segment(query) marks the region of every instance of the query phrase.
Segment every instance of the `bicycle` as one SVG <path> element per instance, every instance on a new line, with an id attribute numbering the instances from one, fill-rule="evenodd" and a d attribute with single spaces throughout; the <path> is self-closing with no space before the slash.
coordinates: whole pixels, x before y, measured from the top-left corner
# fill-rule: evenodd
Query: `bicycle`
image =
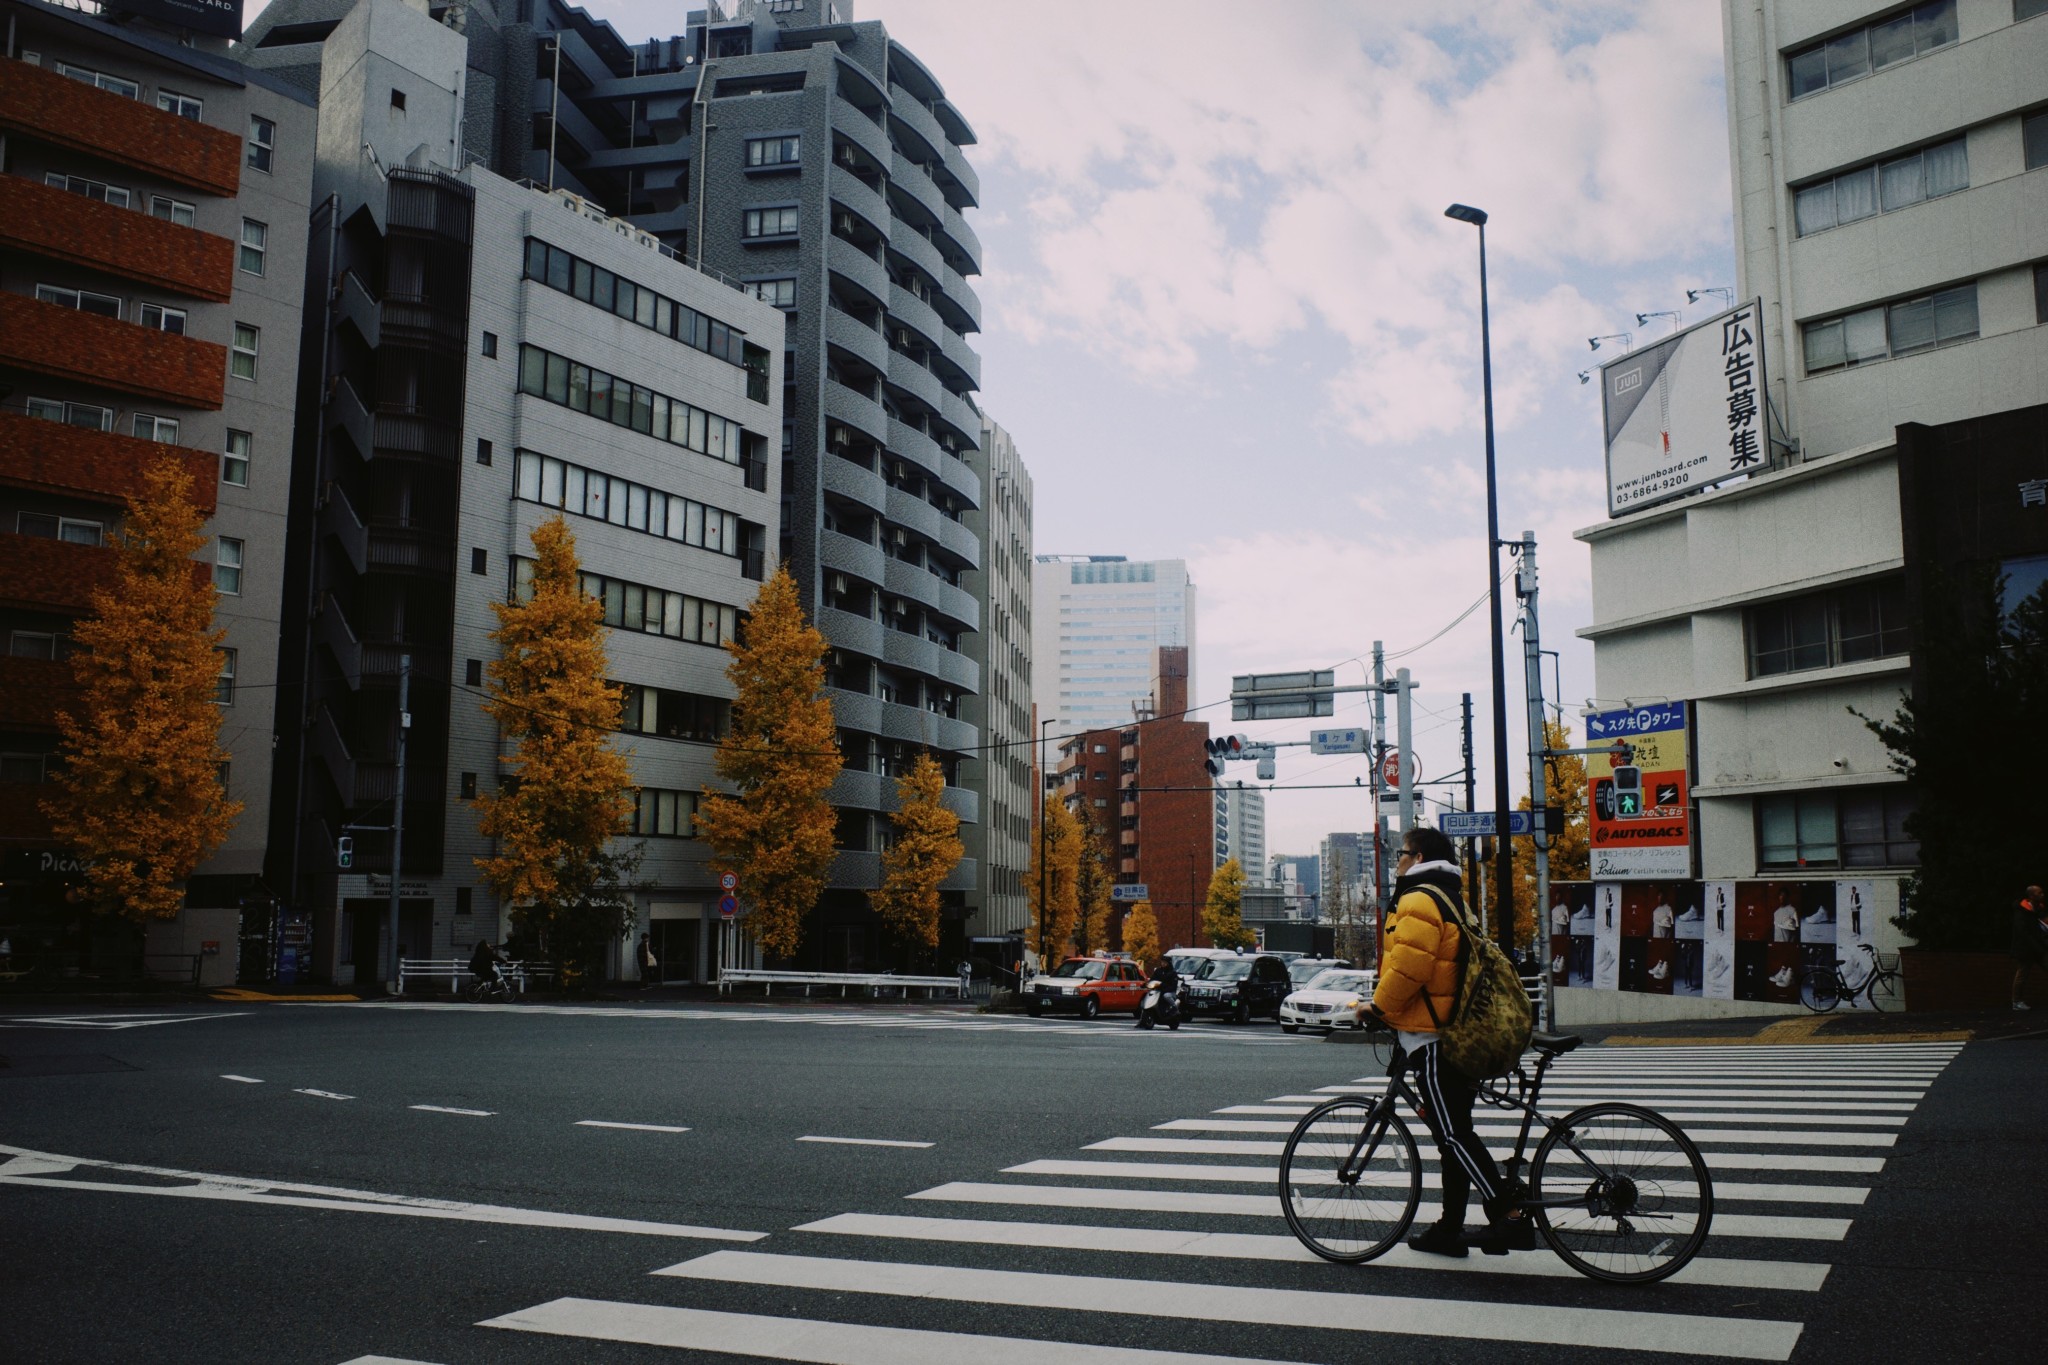
<path id="1" fill-rule="evenodd" d="M 493 974 L 489 979 L 472 981 L 465 989 L 465 996 L 472 1003 L 509 1002 L 515 997 L 511 986 L 502 970 Z"/>
<path id="2" fill-rule="evenodd" d="M 1551 1249 L 1573 1269 L 1595 1280 L 1645 1284 L 1667 1278 L 1690 1261 L 1708 1237 L 1714 1206 L 1713 1184 L 1703 1158 L 1681 1129 L 1652 1110 L 1608 1101 L 1581 1107 L 1554 1121 L 1536 1108 L 1545 1075 L 1558 1058 L 1581 1045 L 1579 1036 L 1535 1033 L 1530 1042 L 1538 1055 L 1532 1076 L 1525 1068 L 1479 1088 L 1482 1104 L 1523 1111 L 1515 1148 L 1502 1170 L 1509 1179 L 1519 1179 L 1534 1123 L 1546 1130 L 1530 1161 L 1526 1196 L 1517 1201 Z M 1407 1056 L 1397 1048 L 1388 1065 L 1388 1084 L 1377 1099 L 1346 1095 L 1318 1106 L 1300 1120 L 1284 1146 L 1279 1173 L 1283 1210 L 1290 1229 L 1315 1254 L 1334 1263 L 1369 1262 L 1399 1243 L 1418 1215 L 1423 1178 L 1416 1143 L 1395 1102 L 1402 1099 L 1418 1114 L 1422 1105 L 1405 1079 Z"/>
<path id="3" fill-rule="evenodd" d="M 1842 973 L 1839 964 L 1810 967 L 1801 983 L 1801 1001 L 1814 1013 L 1828 1013 L 1845 1000 L 1853 1006 L 1860 995 L 1874 1012 L 1899 1007 L 1902 983 L 1896 955 L 1881 956 L 1870 944 L 1858 945 L 1869 958 L 1863 978 L 1852 988 Z"/>

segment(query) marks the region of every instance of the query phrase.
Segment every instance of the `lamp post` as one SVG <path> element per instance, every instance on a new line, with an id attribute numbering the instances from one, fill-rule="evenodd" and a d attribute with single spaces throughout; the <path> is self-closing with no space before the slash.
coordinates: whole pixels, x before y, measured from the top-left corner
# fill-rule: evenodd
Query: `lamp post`
<path id="1" fill-rule="evenodd" d="M 1046 957 L 1046 928 L 1049 916 L 1047 893 L 1048 858 L 1047 845 L 1048 824 L 1047 813 L 1052 776 L 1046 758 L 1047 728 L 1059 719 L 1054 717 L 1040 722 L 1039 766 L 1040 770 L 1041 798 L 1039 848 L 1038 946 L 1042 970 Z"/>
<path id="2" fill-rule="evenodd" d="M 1482 370 L 1489 576 L 1491 671 L 1496 828 L 1495 915 L 1501 947 L 1512 956 L 1515 947 L 1512 884 L 1512 849 L 1509 837 L 1509 767 L 1499 550 L 1497 477 L 1490 358 L 1490 339 L 1484 229 L 1489 217 L 1483 210 L 1455 203 L 1445 210 L 1445 216 L 1474 226 L 1478 229 L 1482 359 Z"/>

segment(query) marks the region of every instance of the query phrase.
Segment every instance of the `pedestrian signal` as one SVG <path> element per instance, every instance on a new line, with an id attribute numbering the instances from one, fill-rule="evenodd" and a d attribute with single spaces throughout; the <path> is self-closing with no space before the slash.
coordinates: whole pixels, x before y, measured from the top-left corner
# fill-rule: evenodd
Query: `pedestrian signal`
<path id="1" fill-rule="evenodd" d="M 1614 814 L 1616 819 L 1639 818 L 1645 813 L 1641 769 L 1633 764 L 1615 767 L 1613 771 Z"/>
<path id="2" fill-rule="evenodd" d="M 352 867 L 353 859 L 353 838 L 345 835 L 337 839 L 336 850 L 337 867 L 341 870 L 348 870 Z"/>

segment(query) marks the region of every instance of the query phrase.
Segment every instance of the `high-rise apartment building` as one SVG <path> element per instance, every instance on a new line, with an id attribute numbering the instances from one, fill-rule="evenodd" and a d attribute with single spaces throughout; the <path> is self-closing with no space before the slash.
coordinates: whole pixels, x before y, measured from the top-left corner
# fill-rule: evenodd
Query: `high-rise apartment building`
<path id="1" fill-rule="evenodd" d="M 1136 706 L 1151 697 L 1156 653 L 1162 646 L 1186 650 L 1191 681 L 1196 632 L 1195 589 L 1183 560 L 1134 561 L 1115 555 L 1087 556 L 1040 555 L 1033 581 L 1033 623 L 1034 695 L 1041 721 L 1056 721 L 1055 733 L 1123 726 Z"/>
<path id="2" fill-rule="evenodd" d="M 282 529 L 287 508 L 315 111 L 301 92 L 142 21 L 118 25 L 76 8 L 5 0 L 7 49 L 0 64 L 0 637 L 0 846 L 7 851 L 0 921 L 21 965 L 47 953 L 51 969 L 99 965 L 63 899 L 72 871 L 38 806 L 48 784 L 57 782 L 55 715 L 69 691 L 69 633 L 113 572 L 111 543 L 145 468 L 168 452 L 187 468 L 206 521 L 205 568 L 218 592 L 214 621 L 226 630 L 219 689 L 229 795 L 245 808 L 226 841 L 189 881 L 184 920 L 151 929 L 149 949 L 167 959 L 202 953 L 208 980 L 233 978 L 237 913 L 244 898 L 261 897 L 273 769 L 272 722 L 287 567 Z M 105 952 L 127 953 L 102 929 Z"/>
<path id="3" fill-rule="evenodd" d="M 1241 783 L 1218 783 L 1213 794 L 1214 826 L 1214 864 L 1219 867 L 1226 861 L 1235 859 L 1250 884 L 1263 884 L 1267 879 L 1265 795 L 1260 789 L 1245 786 Z"/>
<path id="4" fill-rule="evenodd" d="M 1774 453 L 1755 475 L 1581 530 L 1592 557 L 1596 688 L 1599 697 L 1693 699 L 1699 876 L 1872 877 L 1881 946 L 1890 946 L 1900 883 L 1919 858 L 1903 824 L 1917 799 L 1857 714 L 1890 718 L 1913 681 L 1912 609 L 1943 610 L 1929 584 L 1960 563 L 2005 567 L 2024 591 L 2048 572 L 2048 457 L 2042 443 L 2048 362 L 2048 12 L 2038 0 L 1933 0 L 1913 6 L 1725 0 L 1723 14 L 1735 196 L 1737 301 L 1759 297 Z"/>
<path id="5" fill-rule="evenodd" d="M 1370 833 L 1337 832 L 1326 835 L 1321 843 L 1318 866 L 1320 902 L 1329 911 L 1352 899 L 1370 904 L 1375 877 L 1374 864 L 1374 839 Z"/>
<path id="6" fill-rule="evenodd" d="M 293 531 L 304 625 L 287 637 L 287 658 L 307 685 L 286 690 L 283 747 L 300 778 L 278 809 L 281 843 L 297 834 L 290 881 L 313 914 L 314 973 L 356 983 L 383 979 L 395 946 L 387 928 L 401 727 L 406 741 L 398 955 L 449 958 L 508 928 L 473 862 L 491 847 L 479 834 L 473 800 L 503 783 L 501 735 L 483 710 L 497 604 L 519 594 L 532 569 L 532 531 L 559 515 L 574 534 L 586 592 L 602 601 L 611 679 L 624 688 L 622 736 L 636 787 L 629 835 L 645 849 L 635 894 L 636 931 L 650 934 L 666 980 L 701 980 L 720 947 L 714 879 L 692 817 L 730 711 L 725 651 L 764 574 L 776 512 L 783 313 L 680 260 L 655 238 L 571 195 L 514 183 L 462 158 L 464 37 L 404 0 L 361 0 L 322 40 L 312 300 L 320 311 L 306 370 Z M 338 868 L 331 851 L 345 831 L 355 840 L 353 867 Z M 636 971 L 620 943 L 607 971 Z"/>
<path id="7" fill-rule="evenodd" d="M 981 821 L 965 828 L 969 855 L 979 866 L 979 901 L 968 927 L 971 936 L 999 936 L 1024 929 L 1029 914 L 1027 887 L 1036 804 L 1031 757 L 1032 480 L 1007 431 L 985 419 L 980 436 L 988 483 L 983 505 L 968 518 L 983 546 L 982 567 L 969 576 L 982 618 L 983 629 L 974 635 L 975 659 L 982 672 L 982 690 L 969 701 L 968 718 L 980 732 L 981 752 L 963 767 L 963 783 L 982 797 Z"/>

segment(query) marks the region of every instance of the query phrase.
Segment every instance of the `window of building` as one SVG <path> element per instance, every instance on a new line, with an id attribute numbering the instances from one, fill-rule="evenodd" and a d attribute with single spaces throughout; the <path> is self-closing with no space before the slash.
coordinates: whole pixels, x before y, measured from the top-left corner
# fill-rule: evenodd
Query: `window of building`
<path id="1" fill-rule="evenodd" d="M 404 114 L 407 110 L 407 96 L 405 92 L 393 87 L 390 91 L 389 101 L 391 111 L 398 114 Z"/>
<path id="2" fill-rule="evenodd" d="M 248 487 L 253 438 L 250 433 L 231 429 L 226 432 L 222 456 L 221 479 L 223 484 L 239 487 Z"/>
<path id="3" fill-rule="evenodd" d="M 746 209 L 743 214 L 742 237 L 748 239 L 759 239 L 795 235 L 798 231 L 798 206 L 790 205 L 777 207 Z"/>
<path id="4" fill-rule="evenodd" d="M 34 296 L 40 301 L 116 319 L 122 316 L 123 300 L 116 296 L 58 286 L 38 284 Z"/>
<path id="5" fill-rule="evenodd" d="M 473 910 L 473 888 L 465 886 L 455 888 L 455 896 L 454 913 L 459 916 L 472 914 Z"/>
<path id="6" fill-rule="evenodd" d="M 481 336 L 481 354 L 487 358 L 495 358 L 498 353 L 498 337 L 494 332 L 484 331 Z"/>
<path id="7" fill-rule="evenodd" d="M 471 687 L 478 687 L 482 685 L 483 679 L 483 665 L 481 659 L 468 659 L 465 664 L 465 685 Z"/>
<path id="8" fill-rule="evenodd" d="M 274 122 L 252 114 L 246 154 L 247 164 L 253 169 L 267 173 L 272 170 L 275 145 L 276 127 Z"/>
<path id="9" fill-rule="evenodd" d="M 2048 13 L 2048 0 L 2014 0 L 2014 17 L 2016 22 L 2039 16 Z"/>
<path id="10" fill-rule="evenodd" d="M 2048 263 L 2035 266 L 2033 276 L 2037 323 L 2048 324 Z"/>
<path id="11" fill-rule="evenodd" d="M 180 424 L 178 420 L 137 412 L 131 416 L 131 434 L 140 439 L 175 445 L 179 437 Z"/>
<path id="12" fill-rule="evenodd" d="M 28 416 L 103 431 L 112 431 L 114 415 L 113 408 L 96 405 L 31 397 L 25 402 Z"/>
<path id="13" fill-rule="evenodd" d="M 729 729 L 731 704 L 728 700 L 660 688 L 623 683 L 623 703 L 620 726 L 625 732 L 674 739 L 710 742 L 722 739 Z"/>
<path id="14" fill-rule="evenodd" d="M 227 595 L 241 595 L 244 555 L 244 545 L 240 539 L 217 537 L 214 582 L 218 591 Z"/>
<path id="15" fill-rule="evenodd" d="M 2030 170 L 2048 166 L 2048 109 L 2025 116 L 2022 123 L 2024 155 L 2024 165 Z"/>
<path id="16" fill-rule="evenodd" d="M 1804 867 L 1874 868 L 1917 866 L 1920 846 L 1905 832 L 1905 822 L 1917 805 L 1911 793 L 1900 785 L 1845 790 L 1791 793 L 1760 797 L 1755 803 L 1759 868 Z"/>
<path id="17" fill-rule="evenodd" d="M 738 515 L 531 451 L 520 450 L 517 455 L 515 497 L 731 556 L 741 555 Z"/>
<path id="18" fill-rule="evenodd" d="M 59 658 L 59 636 L 52 632 L 14 630 L 9 633 L 8 654 L 12 657 L 52 660 Z"/>
<path id="19" fill-rule="evenodd" d="M 796 301 L 796 282 L 794 278 L 781 278 L 747 282 L 746 290 L 756 298 L 780 308 L 794 308 Z"/>
<path id="20" fill-rule="evenodd" d="M 652 587 L 586 573 L 580 576 L 583 593 L 603 602 L 605 625 L 716 646 L 737 638 L 738 608 Z M 514 591 L 522 599 L 530 592 L 533 563 L 532 559 L 514 558 Z"/>
<path id="21" fill-rule="evenodd" d="M 230 373 L 235 377 L 250 380 L 256 379 L 260 336 L 258 328 L 238 322 L 233 325 L 233 336 L 230 352 Z"/>
<path id="22" fill-rule="evenodd" d="M 478 775 L 474 772 L 462 772 L 460 776 L 459 790 L 461 799 L 468 800 L 476 800 L 478 793 Z"/>
<path id="23" fill-rule="evenodd" d="M 735 365 L 746 366 L 744 333 L 681 303 L 649 290 L 536 238 L 527 239 L 526 277 L 539 282 Z"/>
<path id="24" fill-rule="evenodd" d="M 1754 606 L 1744 612 L 1751 679 L 1904 655 L 1910 647 L 1902 580 L 1890 579 L 1849 585 Z"/>
<path id="25" fill-rule="evenodd" d="M 800 160 L 800 138 L 796 135 L 751 138 L 746 141 L 746 165 L 750 168 L 793 166 Z"/>
<path id="26" fill-rule="evenodd" d="M 217 651 L 221 659 L 221 667 L 217 682 L 216 703 L 223 706 L 233 705 L 234 700 L 237 659 L 237 650 L 230 648 L 221 648 Z"/>
<path id="27" fill-rule="evenodd" d="M 1958 34 L 1955 0 L 1933 0 L 1787 54 L 1790 98 L 1794 100 L 1853 81 L 1915 56 L 1956 43 Z"/>
<path id="28" fill-rule="evenodd" d="M 139 319 L 142 325 L 150 329 L 180 335 L 186 332 L 187 314 L 185 310 L 165 307 L 144 302 L 139 309 Z"/>
<path id="29" fill-rule="evenodd" d="M 696 792 L 641 787 L 634 792 L 635 806 L 631 822 L 631 833 L 644 837 L 695 838 L 694 820 L 698 797 Z"/>
<path id="30" fill-rule="evenodd" d="M 1803 329 L 1806 369 L 1809 374 L 1886 359 L 1975 338 L 1979 329 L 1975 281 L 1944 291 L 1806 324 Z"/>
<path id="31" fill-rule="evenodd" d="M 104 524 L 100 522 L 41 513 L 21 512 L 17 514 L 17 533 L 27 537 L 58 540 L 68 543 L 98 546 L 104 541 Z"/>
<path id="32" fill-rule="evenodd" d="M 487 439 L 479 438 L 476 443 L 475 456 L 476 463 L 483 466 L 492 466 L 494 455 L 493 443 Z"/>
<path id="33" fill-rule="evenodd" d="M 45 174 L 46 185 L 124 208 L 131 206 L 131 192 L 126 188 L 111 186 L 103 182 L 83 177 L 52 171 Z"/>
<path id="34" fill-rule="evenodd" d="M 746 463 L 747 436 L 740 424 L 531 345 L 521 345 L 520 392 L 564 405 L 619 426 L 625 426 L 737 466 Z"/>
<path id="35" fill-rule="evenodd" d="M 486 548 L 476 547 L 471 550 L 470 568 L 471 574 L 484 575 L 488 573 L 488 554 Z"/>
<path id="36" fill-rule="evenodd" d="M 159 90 L 156 102 L 159 109 L 193 121 L 200 121 L 202 117 L 202 102 L 198 99 L 167 90 Z"/>
<path id="37" fill-rule="evenodd" d="M 196 207 L 191 203 L 160 195 L 151 195 L 150 212 L 151 216 L 169 221 L 180 226 L 190 227 L 195 225 Z"/>
<path id="38" fill-rule="evenodd" d="M 1795 190 L 1795 216 L 1799 236 L 1805 236 L 1961 190 L 1970 184 L 1965 138 L 1958 138 L 1902 156 L 1866 165 Z"/>
<path id="39" fill-rule="evenodd" d="M 245 218 L 242 223 L 238 263 L 240 270 L 261 277 L 265 272 L 265 261 L 267 246 L 267 225 Z"/>
<path id="40" fill-rule="evenodd" d="M 0 752 L 0 783 L 15 784 L 35 784 L 44 782 L 46 774 L 46 756 L 42 754 Z"/>
<path id="41" fill-rule="evenodd" d="M 126 98 L 140 100 L 140 86 L 136 82 L 59 60 L 54 66 L 60 74 Z"/>

